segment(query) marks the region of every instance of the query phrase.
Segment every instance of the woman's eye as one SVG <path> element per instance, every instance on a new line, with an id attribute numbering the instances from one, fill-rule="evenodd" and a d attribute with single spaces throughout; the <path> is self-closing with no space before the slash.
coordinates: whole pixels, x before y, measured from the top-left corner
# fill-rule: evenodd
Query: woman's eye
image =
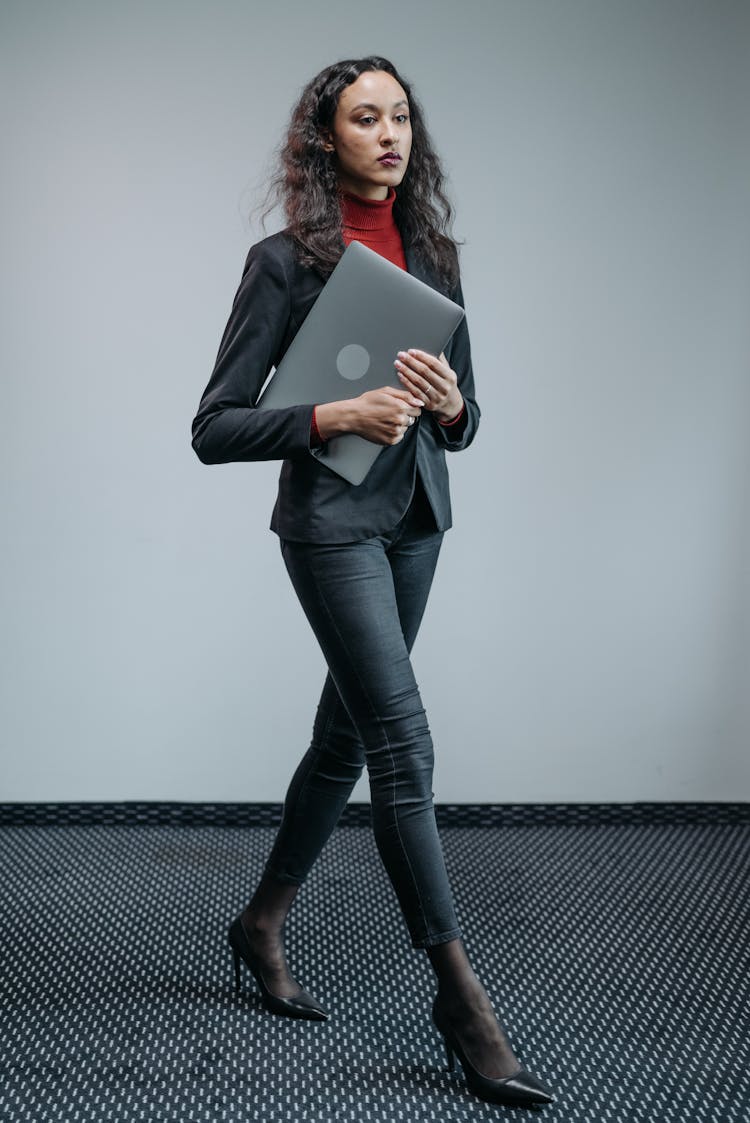
<path id="1" fill-rule="evenodd" d="M 407 122 L 409 118 L 407 114 L 400 114 L 396 116 L 397 122 L 401 124 Z"/>
<path id="2" fill-rule="evenodd" d="M 375 119 L 373 116 L 367 116 L 360 119 L 360 124 L 369 124 L 374 123 Z"/>

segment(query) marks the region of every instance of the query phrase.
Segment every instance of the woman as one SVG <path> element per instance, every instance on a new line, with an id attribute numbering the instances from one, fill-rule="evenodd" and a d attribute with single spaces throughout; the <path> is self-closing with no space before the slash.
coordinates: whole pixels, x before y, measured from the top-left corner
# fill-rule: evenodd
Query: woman
<path id="1" fill-rule="evenodd" d="M 464 322 L 440 357 L 407 347 L 393 358 L 401 389 L 388 385 L 339 402 L 262 410 L 253 408 L 270 369 L 278 364 L 345 247 L 355 238 L 462 303 L 455 243 L 447 232 L 452 211 L 442 191 L 443 175 L 411 89 L 386 59 L 372 57 L 329 66 L 308 84 L 294 110 L 275 185 L 284 202 L 288 228 L 251 248 L 213 372 L 193 424 L 193 447 L 203 463 L 283 459 L 272 523 L 293 585 L 329 665 L 310 746 L 294 774 L 285 800 L 282 822 L 256 893 L 228 931 L 239 991 L 240 960 L 253 972 L 268 1010 L 286 1016 L 324 1020 L 328 1014 L 289 972 L 281 934 L 293 899 L 333 829 L 365 764 L 368 770 L 376 844 L 399 901 L 414 947 L 425 949 L 438 979 L 432 1017 L 446 1044 L 449 1065 L 457 1053 L 470 1086 L 484 1100 L 521 1104 L 550 1102 L 550 1090 L 521 1067 L 468 960 L 461 937 L 436 826 L 432 793 L 433 747 L 409 656 L 424 610 L 443 535 L 452 524 L 445 454 L 469 446 L 478 426 L 468 335 Z M 326 468 L 319 455 L 328 440 L 349 431 L 384 447 L 362 485 L 354 487 Z"/>

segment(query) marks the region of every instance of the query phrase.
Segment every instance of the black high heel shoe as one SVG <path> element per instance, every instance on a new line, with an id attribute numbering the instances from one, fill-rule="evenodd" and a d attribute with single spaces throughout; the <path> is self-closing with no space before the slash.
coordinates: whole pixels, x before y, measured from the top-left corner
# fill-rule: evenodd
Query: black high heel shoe
<path id="1" fill-rule="evenodd" d="M 436 996 L 432 1010 L 432 1020 L 445 1042 L 448 1070 L 454 1071 L 454 1054 L 459 1057 L 469 1089 L 481 1099 L 488 1102 L 519 1106 L 532 1106 L 553 1102 L 553 1093 L 543 1083 L 522 1067 L 509 1077 L 500 1079 L 486 1077 L 476 1069 L 468 1059 L 449 1025 L 446 1017 Z"/>
<path id="2" fill-rule="evenodd" d="M 329 1013 L 309 994 L 303 990 L 294 999 L 274 995 L 269 989 L 263 978 L 260 964 L 252 952 L 240 916 L 230 925 L 228 937 L 234 960 L 235 990 L 238 995 L 241 989 L 240 976 L 240 959 L 244 962 L 253 975 L 259 987 L 263 1004 L 269 1012 L 283 1016 L 312 1020 L 328 1020 Z"/>

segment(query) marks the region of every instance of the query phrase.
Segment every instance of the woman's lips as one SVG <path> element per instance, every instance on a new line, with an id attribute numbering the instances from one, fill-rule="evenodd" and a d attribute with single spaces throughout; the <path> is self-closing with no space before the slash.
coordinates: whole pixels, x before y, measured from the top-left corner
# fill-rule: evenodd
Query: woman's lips
<path id="1" fill-rule="evenodd" d="M 389 153 L 379 158 L 378 162 L 388 166 L 394 166 L 401 161 L 401 157 L 396 153 Z"/>

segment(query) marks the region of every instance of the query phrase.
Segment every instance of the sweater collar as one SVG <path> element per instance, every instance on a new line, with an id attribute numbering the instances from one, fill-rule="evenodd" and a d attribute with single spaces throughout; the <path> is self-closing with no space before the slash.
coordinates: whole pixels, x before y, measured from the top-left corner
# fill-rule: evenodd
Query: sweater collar
<path id="1" fill-rule="evenodd" d="M 394 227 L 394 220 L 392 212 L 396 194 L 393 187 L 389 187 L 387 197 L 382 200 L 366 199 L 347 192 L 340 193 L 343 225 L 349 230 L 370 231 L 383 230 Z"/>

